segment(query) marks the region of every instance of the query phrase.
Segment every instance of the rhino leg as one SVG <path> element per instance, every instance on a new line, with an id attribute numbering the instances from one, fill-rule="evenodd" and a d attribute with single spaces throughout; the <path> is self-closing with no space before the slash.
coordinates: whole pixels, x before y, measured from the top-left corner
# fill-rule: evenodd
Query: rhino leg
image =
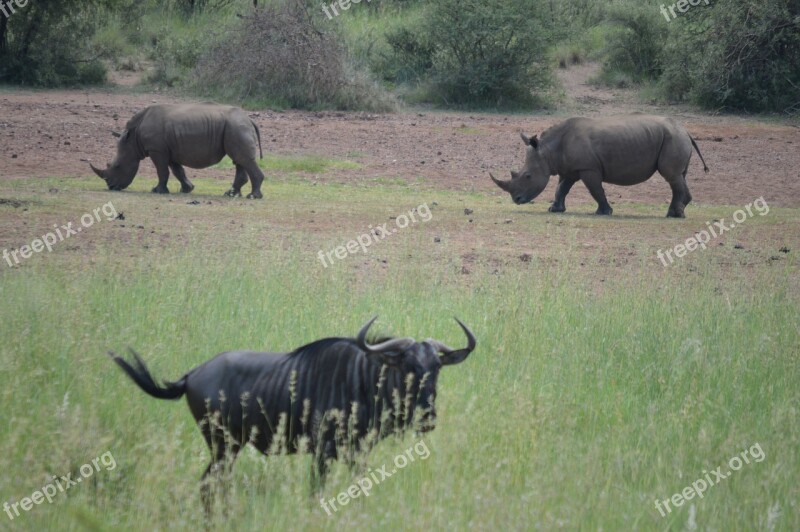
<path id="1" fill-rule="evenodd" d="M 261 192 L 261 185 L 264 180 L 264 175 L 254 159 L 242 165 L 249 176 L 251 185 L 251 193 L 246 197 L 249 199 L 261 199 L 263 196 Z"/>
<path id="2" fill-rule="evenodd" d="M 242 197 L 241 188 L 248 182 L 248 177 L 246 172 L 243 166 L 236 164 L 236 172 L 232 187 L 232 188 L 225 193 L 226 196 L 233 197 Z"/>
<path id="3" fill-rule="evenodd" d="M 571 175 L 569 176 L 560 176 L 553 204 L 549 207 L 548 211 L 554 213 L 566 212 L 565 199 L 574 184 L 578 181 L 577 177 Z"/>
<path id="4" fill-rule="evenodd" d="M 611 215 L 614 211 L 608 202 L 602 185 L 602 173 L 595 171 L 587 171 L 585 172 L 581 172 L 580 179 L 582 180 L 592 196 L 598 204 L 596 214 L 601 215 Z"/>
<path id="5" fill-rule="evenodd" d="M 180 164 L 174 163 L 170 163 L 169 166 L 175 176 L 181 184 L 181 193 L 189 193 L 194 190 L 194 186 L 187 177 L 183 168 Z"/>
<path id="6" fill-rule="evenodd" d="M 168 194 L 169 190 L 167 184 L 169 177 L 169 158 L 160 153 L 151 153 L 150 156 L 156 168 L 159 182 L 157 186 L 150 191 L 154 193 Z"/>
<path id="7" fill-rule="evenodd" d="M 668 180 L 673 194 L 671 203 L 667 213 L 667 217 L 685 218 L 684 208 L 691 202 L 692 198 L 691 194 L 689 192 L 687 183 L 685 177 L 686 173 L 685 170 L 683 174 L 675 179 Z"/>

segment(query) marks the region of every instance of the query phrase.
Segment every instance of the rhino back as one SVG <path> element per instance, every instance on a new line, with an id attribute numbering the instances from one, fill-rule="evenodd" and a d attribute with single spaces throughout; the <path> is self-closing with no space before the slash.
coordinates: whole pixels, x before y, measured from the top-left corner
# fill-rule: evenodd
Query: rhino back
<path id="1" fill-rule="evenodd" d="M 603 173 L 604 181 L 612 184 L 629 185 L 643 182 L 653 175 L 658 168 L 659 158 L 665 142 L 674 140 L 679 142 L 682 135 L 680 126 L 670 119 L 661 117 L 645 115 L 630 115 L 628 116 L 593 119 L 577 119 L 569 122 L 569 126 L 564 129 L 562 142 L 563 152 L 562 159 L 567 171 L 597 170 Z"/>
<path id="2" fill-rule="evenodd" d="M 206 168 L 219 162 L 225 154 L 224 138 L 232 116 L 236 117 L 238 112 L 244 114 L 241 110 L 235 107 L 210 104 L 181 104 L 177 105 L 160 105 L 148 107 L 137 129 L 140 143 L 147 153 L 158 152 L 165 152 L 169 154 L 170 161 L 193 168 Z"/>

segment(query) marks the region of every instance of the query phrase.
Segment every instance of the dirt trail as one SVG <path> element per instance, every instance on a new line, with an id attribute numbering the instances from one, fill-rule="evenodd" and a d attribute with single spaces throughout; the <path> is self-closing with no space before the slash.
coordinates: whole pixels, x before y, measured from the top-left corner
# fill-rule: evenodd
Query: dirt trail
<path id="1" fill-rule="evenodd" d="M 495 188 L 488 178 L 488 170 L 502 176 L 522 163 L 523 149 L 518 132 L 539 133 L 566 117 L 576 115 L 602 115 L 636 111 L 676 116 L 698 141 L 712 173 L 704 174 L 696 156 L 691 163 L 688 182 L 696 202 L 704 204 L 744 205 L 763 195 L 770 205 L 800 207 L 800 128 L 734 116 L 711 116 L 672 106 L 656 106 L 639 103 L 631 91 L 598 89 L 585 84 L 597 68 L 592 65 L 580 65 L 557 73 L 566 88 L 568 111 L 555 115 L 509 115 L 423 111 L 409 111 L 384 115 L 339 112 L 265 111 L 251 113 L 261 128 L 265 151 L 278 154 L 314 154 L 340 159 L 355 159 L 363 166 L 357 170 L 336 170 L 313 178 L 341 182 L 366 181 L 377 177 L 422 182 L 432 187 L 464 191 L 495 192 Z M 32 179 L 51 176 L 90 177 L 88 161 L 100 166 L 112 158 L 115 150 L 111 130 L 121 130 L 135 112 L 152 103 L 180 101 L 176 97 L 159 93 L 129 94 L 104 91 L 0 91 L 0 179 Z M 670 201 L 670 189 L 659 176 L 635 187 L 606 187 L 610 202 L 631 201 L 660 204 Z M 188 170 L 191 179 L 233 179 L 229 170 Z M 569 204 L 593 203 L 588 193 L 581 187 L 574 187 Z M 137 179 L 156 180 L 153 166 L 146 160 Z M 552 200 L 555 178 L 539 200 L 545 202 Z"/>

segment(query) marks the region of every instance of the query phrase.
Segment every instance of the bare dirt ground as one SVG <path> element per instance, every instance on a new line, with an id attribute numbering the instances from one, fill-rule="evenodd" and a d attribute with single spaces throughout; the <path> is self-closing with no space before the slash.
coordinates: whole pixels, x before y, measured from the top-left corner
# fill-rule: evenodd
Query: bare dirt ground
<path id="1" fill-rule="evenodd" d="M 680 120 L 697 140 L 711 171 L 705 175 L 695 154 L 687 181 L 697 204 L 745 205 L 762 195 L 771 206 L 800 207 L 800 126 L 771 123 L 757 118 L 706 115 L 680 107 L 665 107 L 639 103 L 630 91 L 597 89 L 585 83 L 597 69 L 592 65 L 580 65 L 558 73 L 565 90 L 567 110 L 554 115 L 508 115 L 422 111 L 410 111 L 384 115 L 339 112 L 263 111 L 251 113 L 261 128 L 265 152 L 280 154 L 314 154 L 338 159 L 357 158 L 361 169 L 328 172 L 317 179 L 351 182 L 379 177 L 426 182 L 434 187 L 462 191 L 494 191 L 487 172 L 503 177 L 522 164 L 523 147 L 517 133 L 538 134 L 566 117 L 575 115 L 594 116 L 640 111 L 673 116 Z M 180 101 L 178 97 L 156 93 L 136 94 L 95 91 L 0 91 L 0 179 L 28 179 L 42 177 L 91 175 L 87 162 L 102 166 L 114 156 L 115 144 L 110 131 L 123 129 L 128 118 L 148 104 Z M 606 186 L 610 202 L 668 203 L 671 190 L 658 175 L 644 184 L 633 187 Z M 232 179 L 230 170 L 189 170 L 190 178 Z M 589 193 L 579 185 L 569 194 L 568 205 L 592 204 Z M 155 180 L 155 171 L 146 160 L 137 179 Z M 555 178 L 536 203 L 551 201 L 555 187 Z"/>

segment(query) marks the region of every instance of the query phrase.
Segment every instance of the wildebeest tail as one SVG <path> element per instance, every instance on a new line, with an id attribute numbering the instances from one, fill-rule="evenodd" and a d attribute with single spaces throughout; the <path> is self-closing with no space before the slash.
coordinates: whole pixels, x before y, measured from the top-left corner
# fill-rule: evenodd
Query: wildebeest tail
<path id="1" fill-rule="evenodd" d="M 701 153 L 697 144 L 690 134 L 690 139 L 692 143 L 693 146 L 704 165 L 704 172 L 708 173 L 709 171 L 709 167 L 707 166 L 705 161 Z"/>
<path id="2" fill-rule="evenodd" d="M 117 355 L 111 351 L 108 352 L 109 355 L 142 390 L 153 397 L 160 399 L 168 399 L 172 400 L 177 399 L 184 395 L 186 387 L 186 376 L 182 377 L 178 382 L 166 382 L 162 385 L 158 384 L 138 354 L 131 349 L 133 359 L 130 363 L 122 357 Z"/>
<path id="3" fill-rule="evenodd" d="M 263 159 L 263 152 L 261 142 L 260 130 L 258 126 L 255 122 L 251 120 L 251 122 L 253 125 L 255 129 L 257 135 L 259 146 L 260 158 Z"/>

